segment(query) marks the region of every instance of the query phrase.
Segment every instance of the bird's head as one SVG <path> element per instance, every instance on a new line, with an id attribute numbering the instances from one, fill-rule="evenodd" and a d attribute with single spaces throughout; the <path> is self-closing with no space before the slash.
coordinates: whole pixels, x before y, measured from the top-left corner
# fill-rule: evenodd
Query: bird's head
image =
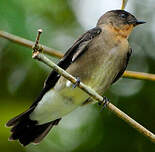
<path id="1" fill-rule="evenodd" d="M 104 24 L 108 25 L 112 27 L 117 31 L 127 32 L 126 35 L 127 36 L 129 35 L 134 27 L 138 25 L 143 24 L 146 22 L 137 20 L 135 16 L 126 11 L 122 10 L 113 10 L 106 12 L 103 16 L 102 15 L 98 21 L 97 25 L 99 26 Z"/>

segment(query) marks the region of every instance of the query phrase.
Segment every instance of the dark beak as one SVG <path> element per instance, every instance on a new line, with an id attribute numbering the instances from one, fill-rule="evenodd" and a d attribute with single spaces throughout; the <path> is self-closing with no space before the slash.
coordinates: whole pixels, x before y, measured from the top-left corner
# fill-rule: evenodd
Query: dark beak
<path id="1" fill-rule="evenodd" d="M 133 20 L 128 21 L 129 24 L 133 24 L 135 26 L 146 23 L 145 21 Z"/>
<path id="2" fill-rule="evenodd" d="M 145 21 L 139 21 L 137 20 L 135 24 L 136 25 L 138 25 L 146 23 Z"/>

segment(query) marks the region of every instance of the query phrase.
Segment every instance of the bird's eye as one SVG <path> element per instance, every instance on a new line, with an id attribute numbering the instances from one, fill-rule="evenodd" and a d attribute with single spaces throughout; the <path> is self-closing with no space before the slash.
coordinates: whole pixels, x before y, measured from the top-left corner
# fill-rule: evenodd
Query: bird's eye
<path id="1" fill-rule="evenodd" d="M 127 18 L 127 14 L 122 13 L 121 15 L 120 13 L 120 17 L 123 18 Z"/>

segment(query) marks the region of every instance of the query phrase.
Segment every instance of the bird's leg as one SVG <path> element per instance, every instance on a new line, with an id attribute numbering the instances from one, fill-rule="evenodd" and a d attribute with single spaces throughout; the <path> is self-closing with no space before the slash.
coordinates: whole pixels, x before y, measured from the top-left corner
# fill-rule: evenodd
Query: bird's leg
<path id="1" fill-rule="evenodd" d="M 76 88 L 80 83 L 80 78 L 78 77 L 76 77 L 76 82 L 77 83 L 73 84 L 73 88 Z"/>
<path id="2" fill-rule="evenodd" d="M 104 96 L 102 101 L 98 102 L 99 105 L 102 106 L 103 109 L 106 108 L 106 107 L 109 103 L 110 100 L 105 96 Z"/>

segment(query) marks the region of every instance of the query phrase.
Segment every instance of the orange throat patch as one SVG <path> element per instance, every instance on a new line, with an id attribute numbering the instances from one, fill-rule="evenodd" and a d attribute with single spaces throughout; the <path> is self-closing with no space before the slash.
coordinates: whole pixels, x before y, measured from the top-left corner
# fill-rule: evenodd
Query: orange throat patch
<path id="1" fill-rule="evenodd" d="M 117 37 L 124 38 L 128 38 L 134 27 L 132 24 L 126 24 L 128 25 L 124 25 L 122 29 L 118 28 L 115 27 L 111 25 L 110 27 L 109 25 L 111 32 L 115 33 Z"/>
<path id="2" fill-rule="evenodd" d="M 114 27 L 113 26 L 114 30 L 119 34 L 117 35 L 125 38 L 128 38 L 133 29 L 133 25 L 131 23 L 130 25 L 128 24 L 124 26 L 123 29 L 117 29 Z"/>

